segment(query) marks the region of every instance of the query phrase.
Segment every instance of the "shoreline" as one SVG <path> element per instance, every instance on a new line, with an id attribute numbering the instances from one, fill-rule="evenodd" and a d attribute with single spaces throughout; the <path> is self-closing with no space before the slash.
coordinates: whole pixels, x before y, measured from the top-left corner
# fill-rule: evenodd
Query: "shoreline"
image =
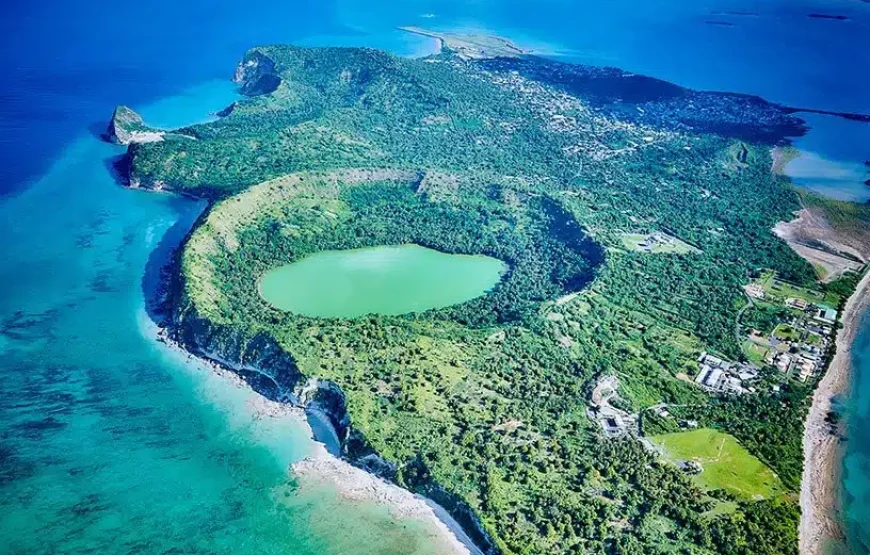
<path id="1" fill-rule="evenodd" d="M 398 26 L 397 30 L 436 40 L 439 45 L 437 54 L 447 50 L 455 53 L 461 58 L 468 60 L 501 57 L 518 57 L 533 54 L 532 50 L 522 48 L 506 37 L 496 35 L 453 32 L 439 32 L 415 26 Z"/>
<path id="2" fill-rule="evenodd" d="M 170 337 L 168 329 L 150 320 L 155 332 L 148 334 L 150 338 L 189 361 L 194 361 L 227 382 L 232 387 L 247 389 L 256 397 L 252 407 L 254 419 L 283 417 L 288 415 L 298 419 L 299 425 L 305 427 L 313 444 L 313 454 L 290 464 L 287 471 L 305 486 L 327 485 L 335 489 L 341 497 L 351 503 L 371 503 L 383 506 L 396 521 L 407 519 L 416 520 L 427 528 L 427 537 L 444 549 L 444 553 L 456 555 L 483 555 L 483 551 L 475 544 L 462 527 L 445 509 L 430 499 L 389 482 L 363 469 L 357 467 L 335 454 L 330 441 L 320 435 L 326 433 L 335 436 L 335 431 L 325 417 L 317 418 L 318 426 L 313 426 L 311 420 L 312 416 L 306 408 L 289 403 L 269 400 L 250 388 L 249 384 L 236 372 L 217 361 L 192 353 Z M 328 428 L 317 432 L 316 427 Z"/>
<path id="3" fill-rule="evenodd" d="M 803 440 L 804 464 L 800 495 L 801 518 L 799 528 L 799 554 L 804 555 L 822 555 L 828 542 L 845 540 L 842 524 L 840 500 L 841 489 L 840 476 L 842 460 L 842 449 L 840 437 L 827 421 L 834 397 L 847 393 L 851 387 L 852 369 L 851 349 L 862 318 L 870 305 L 870 271 L 867 271 L 846 303 L 839 321 L 843 326 L 838 331 L 835 343 L 836 351 L 825 374 L 813 394 L 811 407 L 807 415 Z"/>
<path id="4" fill-rule="evenodd" d="M 392 484 L 329 453 L 322 443 L 317 442 L 314 454 L 294 463 L 290 467 L 294 476 L 299 480 L 302 486 L 326 484 L 335 488 L 341 497 L 352 503 L 377 503 L 387 508 L 391 517 L 396 520 L 411 519 L 428 524 L 431 531 L 430 539 L 444 549 L 444 553 L 467 555 L 482 555 L 482 551 L 475 546 L 472 541 L 446 510 L 429 499 Z"/>

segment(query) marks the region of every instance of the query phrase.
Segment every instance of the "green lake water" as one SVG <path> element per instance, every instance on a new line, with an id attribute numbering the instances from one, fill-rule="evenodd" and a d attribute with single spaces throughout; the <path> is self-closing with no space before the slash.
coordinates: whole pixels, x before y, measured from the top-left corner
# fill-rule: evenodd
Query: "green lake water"
<path id="1" fill-rule="evenodd" d="M 349 250 L 321 252 L 267 272 L 260 281 L 260 292 L 264 299 L 279 309 L 308 316 L 353 318 L 372 313 L 396 315 L 446 307 L 469 300 L 484 294 L 497 284 L 507 267 L 502 261 L 488 256 L 448 254 L 416 245 L 401 245 Z"/>

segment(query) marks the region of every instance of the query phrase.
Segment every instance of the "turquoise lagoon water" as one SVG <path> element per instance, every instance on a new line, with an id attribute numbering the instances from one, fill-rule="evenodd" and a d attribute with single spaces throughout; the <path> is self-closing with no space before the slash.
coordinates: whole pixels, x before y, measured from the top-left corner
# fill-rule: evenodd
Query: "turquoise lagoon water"
<path id="1" fill-rule="evenodd" d="M 822 114 L 801 114 L 811 129 L 808 134 L 795 140 L 794 145 L 800 152 L 800 156 L 789 162 L 786 168 L 786 172 L 796 184 L 828 197 L 856 202 L 870 202 L 870 186 L 864 182 L 870 179 L 870 167 L 864 162 L 870 159 L 870 124 Z"/>
<path id="2" fill-rule="evenodd" d="M 68 146 L 42 179 L 0 205 L 0 233 L 4 238 L 0 285 L 0 468 L 0 553 L 55 553 L 283 553 L 306 554 L 433 552 L 425 528 L 412 521 L 395 522 L 382 507 L 347 504 L 330 488 L 300 490 L 288 473 L 288 464 L 307 455 L 314 445 L 297 417 L 260 418 L 254 394 L 154 340 L 154 326 L 145 310 L 145 297 L 157 279 L 155 262 L 186 231 L 203 206 L 170 196 L 122 189 L 108 172 L 111 161 L 122 150 L 85 135 Z M 168 127 L 189 123 L 230 103 L 235 93 L 227 83 L 216 81 L 143 108 L 147 121 Z"/>

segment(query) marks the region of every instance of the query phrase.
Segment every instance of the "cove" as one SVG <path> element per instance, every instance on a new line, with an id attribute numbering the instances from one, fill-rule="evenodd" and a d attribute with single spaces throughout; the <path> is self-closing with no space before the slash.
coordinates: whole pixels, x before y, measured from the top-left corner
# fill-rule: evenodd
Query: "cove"
<path id="1" fill-rule="evenodd" d="M 259 285 L 261 297 L 278 309 L 307 316 L 330 318 L 354 318 L 368 314 L 398 315 L 455 305 L 482 295 L 496 285 L 508 267 L 504 262 L 488 256 L 449 254 L 412 244 L 359 249 L 319 252 L 293 263 L 270 270 L 262 278 Z"/>

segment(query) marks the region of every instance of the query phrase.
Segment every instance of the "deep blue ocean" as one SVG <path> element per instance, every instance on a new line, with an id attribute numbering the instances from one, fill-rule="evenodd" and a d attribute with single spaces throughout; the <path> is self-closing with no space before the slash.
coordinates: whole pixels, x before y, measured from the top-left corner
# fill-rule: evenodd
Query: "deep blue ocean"
<path id="1" fill-rule="evenodd" d="M 301 427 L 290 421 L 261 421 L 252 416 L 249 397 L 156 344 L 144 307 L 153 260 L 182 234 L 199 209 L 189 201 L 121 189 L 107 169 L 120 150 L 97 139 L 118 102 L 138 108 L 152 124 L 170 127 L 207 118 L 235 97 L 228 79 L 242 53 L 253 45 L 278 42 L 375 46 L 410 56 L 431 52 L 433 41 L 396 31 L 398 25 L 494 32 L 547 56 L 575 62 L 615 66 L 697 88 L 756 94 L 793 107 L 870 114 L 870 4 L 857 0 L 689 1 L 684 0 L 583 2 L 559 0 L 392 1 L 264 0 L 257 2 L 90 2 L 13 0 L 0 6 L 0 49 L 4 68 L 0 96 L 0 226 L 5 238 L 0 254 L 0 539 L 0 553 L 177 552 L 196 553 L 427 553 L 426 531 L 392 519 L 375 507 L 347 507 L 331 492 L 301 492 L 287 475 L 286 464 L 305 455 L 312 446 Z M 810 115 L 811 133 L 794 141 L 804 154 L 788 167 L 798 184 L 840 198 L 866 201 L 870 195 L 860 162 L 870 157 L 870 125 L 823 115 Z M 853 552 L 870 554 L 870 437 L 855 432 L 849 442 L 844 474 L 845 506 Z M 856 392 L 848 406 L 852 423 L 870 422 L 870 318 L 856 344 Z M 845 21 L 806 17 L 813 12 L 847 16 Z"/>

